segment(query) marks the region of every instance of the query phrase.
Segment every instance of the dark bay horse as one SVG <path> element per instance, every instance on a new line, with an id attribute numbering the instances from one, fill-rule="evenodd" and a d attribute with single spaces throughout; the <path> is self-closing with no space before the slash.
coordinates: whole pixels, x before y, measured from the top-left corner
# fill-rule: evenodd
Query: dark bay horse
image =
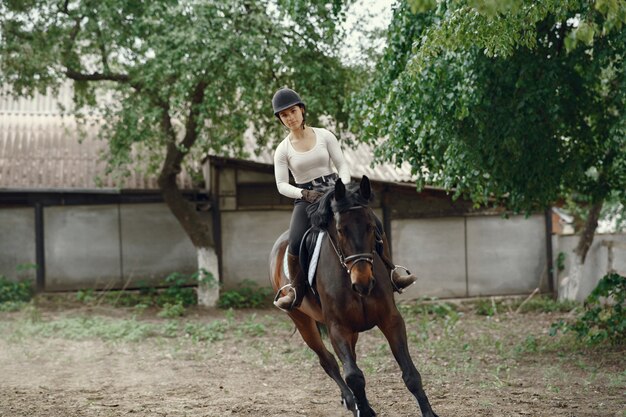
<path id="1" fill-rule="evenodd" d="M 377 416 L 366 398 L 364 373 L 357 367 L 355 348 L 359 333 L 378 326 L 386 338 L 402 372 L 402 377 L 409 391 L 414 395 L 424 417 L 438 417 L 433 411 L 422 385 L 421 377 L 410 357 L 404 321 L 395 305 L 389 272 L 375 250 L 376 238 L 375 234 L 376 224 L 374 214 L 368 204 L 372 198 L 371 187 L 368 178 L 364 176 L 359 184 L 346 187 L 340 180 L 322 198 L 319 203 L 310 207 L 312 214 L 311 218 L 314 228 L 327 231 L 322 243 L 316 275 L 315 289 L 317 296 L 308 290 L 301 306 L 288 313 L 307 345 L 318 355 L 320 363 L 325 371 L 337 384 L 341 391 L 342 403 L 357 417 Z M 275 291 L 289 282 L 283 273 L 282 261 L 288 244 L 286 231 L 276 241 L 270 255 L 270 279 Z M 344 377 L 342 377 L 336 359 L 323 343 L 317 323 L 326 324 L 333 348 L 343 365 Z"/>

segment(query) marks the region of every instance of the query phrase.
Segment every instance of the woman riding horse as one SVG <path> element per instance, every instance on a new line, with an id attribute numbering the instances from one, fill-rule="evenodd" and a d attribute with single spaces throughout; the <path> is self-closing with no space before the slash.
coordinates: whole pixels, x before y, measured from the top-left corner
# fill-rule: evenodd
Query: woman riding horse
<path id="1" fill-rule="evenodd" d="M 273 303 L 282 310 L 289 311 L 299 306 L 306 291 L 305 278 L 300 268 L 299 259 L 300 244 L 304 234 L 311 225 L 306 209 L 309 205 L 318 201 L 322 195 L 319 191 L 320 187 L 332 185 L 339 177 L 345 185 L 351 181 L 350 172 L 337 139 L 331 132 L 323 128 L 309 127 L 305 122 L 306 106 L 298 94 L 289 88 L 282 88 L 275 93 L 272 99 L 273 113 L 290 132 L 276 148 L 274 159 L 275 177 L 278 190 L 282 195 L 295 199 L 289 230 L 288 265 L 290 284 L 286 288 L 287 292 Z M 383 244 L 379 254 L 387 266 L 393 270 L 392 279 L 395 288 L 398 292 L 415 282 L 416 277 L 412 275 L 399 275 L 390 258 L 389 248 L 380 220 L 376 218 L 379 239 Z M 289 184 L 289 171 L 293 176 L 297 186 Z M 339 173 L 333 171 L 331 161 Z"/>

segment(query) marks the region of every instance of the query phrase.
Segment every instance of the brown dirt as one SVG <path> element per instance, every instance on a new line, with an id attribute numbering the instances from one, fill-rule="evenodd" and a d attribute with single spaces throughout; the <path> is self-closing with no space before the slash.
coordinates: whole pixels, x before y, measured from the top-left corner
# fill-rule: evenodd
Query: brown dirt
<path id="1" fill-rule="evenodd" d="M 306 347 L 283 314 L 274 310 L 236 311 L 223 333 L 223 340 L 195 341 L 182 330 L 187 324 L 205 325 L 218 320 L 227 321 L 226 312 L 194 310 L 179 320 L 177 337 L 154 335 L 135 341 L 112 341 L 97 337 L 74 336 L 70 330 L 59 327 L 51 333 L 40 330 L 76 317 L 97 317 L 112 321 L 131 318 L 132 310 L 99 308 L 49 308 L 44 306 L 32 311 L 0 314 L 0 417 L 41 416 L 56 417 L 79 416 L 253 416 L 308 417 L 352 416 L 339 405 L 339 390 L 318 365 L 316 357 Z M 626 416 L 626 368 L 623 350 L 612 348 L 587 350 L 579 346 L 568 348 L 568 339 L 546 335 L 550 324 L 561 316 L 557 314 L 503 314 L 491 319 L 467 312 L 453 325 L 441 319 L 417 316 L 406 318 L 412 355 L 421 374 L 433 408 L 441 416 L 544 416 L 557 417 Z M 404 386 L 398 369 L 379 331 L 374 330 L 362 335 L 358 345 L 359 364 L 366 375 L 369 400 L 381 417 L 420 416 L 414 400 Z M 137 322 L 165 327 L 169 321 L 144 312 Z"/>

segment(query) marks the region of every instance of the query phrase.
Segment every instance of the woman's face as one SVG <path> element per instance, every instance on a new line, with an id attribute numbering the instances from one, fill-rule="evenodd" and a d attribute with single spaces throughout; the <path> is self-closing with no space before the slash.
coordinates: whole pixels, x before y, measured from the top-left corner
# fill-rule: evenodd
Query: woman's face
<path id="1" fill-rule="evenodd" d="M 303 120 L 303 109 L 299 105 L 295 105 L 278 113 L 278 115 L 282 123 L 291 130 L 293 130 L 301 128 Z"/>

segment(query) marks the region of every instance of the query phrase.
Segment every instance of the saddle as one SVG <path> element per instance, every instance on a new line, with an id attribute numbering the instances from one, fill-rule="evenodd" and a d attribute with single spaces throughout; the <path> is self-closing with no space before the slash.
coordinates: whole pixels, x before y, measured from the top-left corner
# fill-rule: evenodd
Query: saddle
<path id="1" fill-rule="evenodd" d="M 300 265 L 301 269 L 307 278 L 307 283 L 315 294 L 315 284 L 314 280 L 322 241 L 325 231 L 315 231 L 311 228 L 305 232 L 300 245 Z M 283 261 L 283 272 L 289 277 L 287 262 L 287 251 L 285 254 Z"/>
<path id="2" fill-rule="evenodd" d="M 309 274 L 310 262 L 311 262 L 315 249 L 317 238 L 321 232 L 317 231 L 314 231 L 313 228 L 309 228 L 305 233 L 300 244 L 299 257 L 300 255 L 300 266 L 307 277 Z"/>

